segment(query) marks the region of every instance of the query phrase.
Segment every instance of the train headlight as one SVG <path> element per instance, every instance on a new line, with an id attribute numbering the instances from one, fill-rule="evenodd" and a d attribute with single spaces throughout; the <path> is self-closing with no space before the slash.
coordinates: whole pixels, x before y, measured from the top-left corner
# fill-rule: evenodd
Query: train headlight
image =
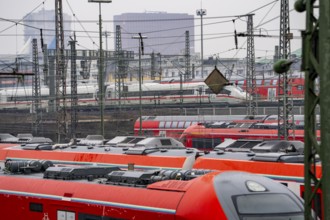
<path id="1" fill-rule="evenodd" d="M 250 180 L 246 182 L 246 185 L 249 191 L 256 192 L 264 192 L 268 190 L 262 185 L 254 181 L 250 181 Z"/>

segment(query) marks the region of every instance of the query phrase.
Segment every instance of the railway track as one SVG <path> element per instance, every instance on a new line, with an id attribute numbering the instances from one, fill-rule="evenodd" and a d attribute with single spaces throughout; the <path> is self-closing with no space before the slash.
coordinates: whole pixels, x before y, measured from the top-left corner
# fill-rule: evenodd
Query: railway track
<path id="1" fill-rule="evenodd" d="M 219 104 L 219 105 L 198 104 L 196 105 L 184 105 L 180 106 L 176 105 L 142 105 L 142 115 L 246 115 L 246 107 L 244 104 L 228 105 Z M 139 116 L 139 108 L 135 108 L 138 106 L 127 106 L 120 108 L 118 106 L 114 107 L 107 106 L 105 110 L 105 138 L 112 138 L 119 135 L 132 135 L 135 121 Z M 32 133 L 33 115 L 27 111 L 15 110 L 11 110 L 1 111 L 0 124 L 0 133 L 11 133 L 15 135 L 22 133 Z M 100 129 L 100 116 L 98 107 L 93 108 L 79 109 L 78 112 L 78 119 L 77 136 L 81 137 L 85 137 L 90 134 L 97 134 Z M 50 138 L 55 141 L 57 129 L 55 114 L 50 112 L 42 112 L 41 129 L 41 133 L 37 135 Z M 278 108 L 276 103 L 264 103 L 260 102 L 258 109 L 258 113 L 263 115 L 272 114 L 277 114 Z M 302 103 L 295 103 L 293 111 L 296 114 L 303 114 L 303 108 Z M 70 119 L 68 117 L 68 128 Z"/>

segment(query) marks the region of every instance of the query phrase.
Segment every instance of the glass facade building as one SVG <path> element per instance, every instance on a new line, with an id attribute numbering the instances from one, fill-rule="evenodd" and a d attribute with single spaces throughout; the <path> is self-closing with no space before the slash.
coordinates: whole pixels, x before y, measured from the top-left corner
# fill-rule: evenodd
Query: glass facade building
<path id="1" fill-rule="evenodd" d="M 156 54 L 169 55 L 177 55 L 185 53 L 186 41 L 186 37 L 185 32 L 189 30 L 190 50 L 191 55 L 195 52 L 194 47 L 194 16 L 184 13 L 149 12 L 143 13 L 126 13 L 114 16 L 114 33 L 116 30 L 116 26 L 121 25 L 122 47 L 123 50 L 134 51 L 137 55 L 139 46 L 137 39 L 132 39 L 133 36 L 138 36 L 139 33 L 148 38 L 143 40 L 144 46 L 144 53 L 149 54 L 153 52 Z"/>

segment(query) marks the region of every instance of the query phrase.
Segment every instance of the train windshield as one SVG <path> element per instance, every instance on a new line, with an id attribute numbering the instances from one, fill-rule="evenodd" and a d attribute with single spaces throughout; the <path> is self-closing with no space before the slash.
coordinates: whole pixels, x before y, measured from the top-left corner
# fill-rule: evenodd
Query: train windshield
<path id="1" fill-rule="evenodd" d="M 244 91 L 240 86 L 236 86 L 236 87 L 240 92 L 244 92 Z"/>
<path id="2" fill-rule="evenodd" d="M 261 219 L 266 220 L 270 219 L 275 220 L 304 220 L 304 212 L 300 206 L 289 196 L 285 194 L 254 194 L 234 196 L 233 200 L 241 220 L 257 220 Z"/>

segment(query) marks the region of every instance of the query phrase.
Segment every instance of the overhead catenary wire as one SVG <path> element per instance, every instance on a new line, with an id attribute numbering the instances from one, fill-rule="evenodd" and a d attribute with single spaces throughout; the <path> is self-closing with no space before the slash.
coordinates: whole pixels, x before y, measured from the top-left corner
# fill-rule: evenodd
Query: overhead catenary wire
<path id="1" fill-rule="evenodd" d="M 66 0 L 67 3 L 71 11 L 71 12 L 76 20 L 77 20 L 79 24 L 87 35 L 89 39 L 93 42 L 94 45 L 95 43 L 95 41 L 94 41 L 86 30 L 84 26 L 83 26 L 81 22 L 76 15 L 73 10 L 71 6 L 72 5 L 70 5 L 68 0 Z"/>
<path id="2" fill-rule="evenodd" d="M 36 10 L 42 5 L 44 5 L 44 3 L 48 0 L 46 0 L 44 1 L 37 6 L 31 11 L 21 19 L 17 21 L 13 22 L 16 23 L 20 23 L 22 21 Z M 1 33 L 15 26 L 16 25 L 12 25 L 2 30 L 0 30 L 0 34 Z"/>
<path id="3" fill-rule="evenodd" d="M 68 1 L 67 2 L 69 6 L 69 7 L 76 20 L 75 19 L 74 23 L 80 23 L 82 27 L 84 30 L 80 31 L 75 30 L 77 31 L 76 32 L 85 34 L 87 36 L 79 36 L 78 34 L 78 38 L 81 37 L 86 37 L 90 39 L 93 44 L 93 48 L 94 46 L 98 47 L 99 46 L 95 44 L 94 38 L 98 37 L 90 34 L 93 33 L 98 34 L 98 31 L 88 31 L 84 28 L 83 27 L 82 23 L 86 23 L 87 22 L 91 23 L 97 21 L 95 20 L 79 20 L 73 10 Z M 221 21 L 212 22 L 203 24 L 206 26 L 209 25 L 209 26 L 224 23 L 231 22 L 231 21 L 240 19 L 242 15 L 233 15 L 229 16 L 223 16 L 209 17 L 205 17 L 205 19 L 210 21 L 213 20 L 217 19 L 221 19 Z M 276 1 L 271 1 L 249 12 L 249 13 L 253 13 L 271 5 L 273 6 L 271 8 L 255 28 L 261 27 L 262 26 L 276 19 L 278 17 L 276 17 L 269 21 L 263 22 L 265 23 L 260 24 L 260 22 L 264 21 L 266 17 L 278 1 L 279 0 L 274 0 Z M 166 22 L 167 21 L 172 21 L 187 20 L 186 18 L 184 19 L 178 18 L 175 18 L 171 19 L 162 19 L 150 20 L 147 22 L 157 21 L 161 22 L 162 21 Z M 172 29 L 160 29 L 147 33 L 158 33 L 160 32 L 172 30 Z M 213 35 L 222 34 L 220 33 L 205 33 L 205 36 L 209 35 Z M 143 21 L 145 20 L 136 20 L 132 21 L 128 20 L 124 20 L 126 22 L 130 22 Z M 177 27 L 173 29 L 184 29 L 189 28 L 186 26 L 184 27 Z M 206 39 L 204 40 L 220 39 L 223 37 L 215 37 L 213 38 Z M 176 38 L 179 36 L 169 36 L 167 37 L 162 37 L 165 38 Z M 40 22 L 52 22 L 54 21 L 46 20 L 40 20 Z M 129 34 L 133 34 L 128 32 L 123 31 L 122 35 Z M 80 47 L 84 48 L 88 48 L 90 47 L 79 44 Z M 115 22 L 112 20 L 104 20 L 105 24 L 107 22 Z M 54 31 L 56 30 L 47 29 L 43 31 Z M 41 28 L 31 26 L 31 28 L 39 29 Z M 149 39 L 157 38 L 158 37 L 154 37 L 150 36 Z M 16 20 L 12 20 L 10 21 L 15 23 Z M 27 19 L 25 19 L 25 21 L 30 21 Z M 39 21 L 37 20 L 30 20 L 33 21 Z M 152 46 L 156 46 L 155 43 L 154 45 L 150 45 Z M 195 39 L 196 42 L 199 39 Z M 191 18 L 194 19 L 198 19 L 196 18 Z M 5 35 L 0 35 L 0 36 L 4 36 Z M 194 35 L 192 36 L 196 36 L 198 35 Z"/>
<path id="4" fill-rule="evenodd" d="M 96 31 L 77 31 L 79 34 L 79 32 L 82 33 L 87 33 L 85 34 L 94 33 L 99 33 Z M 208 24 L 204 24 L 207 25 L 216 24 L 220 23 L 229 22 L 229 20 L 227 21 L 215 22 Z M 168 29 L 164 30 L 158 30 L 153 32 L 159 32 L 163 31 L 174 30 L 172 29 Z M 35 29 L 39 29 L 40 28 L 29 25 L 25 25 Z M 88 38 L 90 38 L 93 43 L 95 43 L 91 36 L 89 35 Z M 56 30 L 49 29 L 44 30 L 47 31 L 54 31 Z M 14 22 L 16 21 L 10 20 L 7 19 L 7 21 Z M 174 37 L 178 37 L 176 36 L 169 36 L 168 38 Z M 276 18 L 271 19 L 271 21 L 275 19 L 279 17 L 274 17 Z M 188 27 L 183 27 L 183 29 L 184 29 Z M 258 26 L 259 28 L 262 24 Z M 214 35 L 218 33 L 213 33 Z M 270 21 L 267 21 L 267 23 L 270 22 Z M 211 38 L 214 39 L 218 39 L 216 38 Z M 122 33 L 125 34 L 125 32 Z M 20 24 L 23 25 L 25 24 Z M 174 28 L 177 29 L 179 28 Z M 147 32 L 150 33 L 152 32 Z M 204 34 L 207 35 L 209 34 Z M 84 36 L 79 36 L 82 37 Z M 1 21 L 1 17 L 0 19 Z M 231 19 L 230 21 L 232 21 Z M 130 34 L 129 32 L 128 34 Z M 219 34 L 221 34 L 220 32 Z M 206 38 L 205 40 L 207 40 Z"/>

